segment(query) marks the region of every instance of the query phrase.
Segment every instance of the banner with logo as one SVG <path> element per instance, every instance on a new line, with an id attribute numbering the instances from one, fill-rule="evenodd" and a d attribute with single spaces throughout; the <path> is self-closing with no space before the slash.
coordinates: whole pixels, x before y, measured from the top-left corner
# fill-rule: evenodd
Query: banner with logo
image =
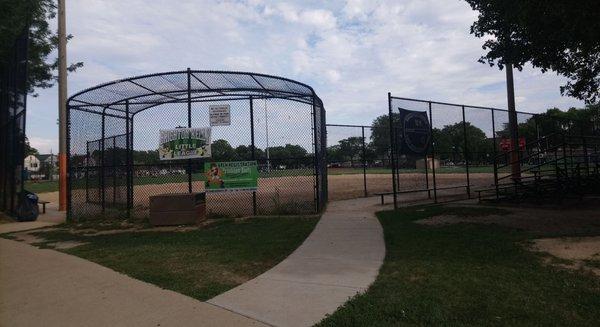
<path id="1" fill-rule="evenodd" d="M 201 128 L 181 128 L 166 130 L 160 130 L 159 155 L 159 160 L 175 160 L 211 157 L 211 127 L 203 127 Z"/>
<path id="2" fill-rule="evenodd" d="M 398 149 L 398 153 L 408 155 L 425 155 L 428 151 L 431 140 L 431 131 L 427 112 L 421 112 L 402 109 L 398 107 L 400 118 L 399 116 L 400 125 L 396 132 L 399 139 Z"/>
<path id="3" fill-rule="evenodd" d="M 258 170 L 256 161 L 238 161 L 236 162 L 205 162 L 204 170 L 206 177 L 205 188 L 207 192 L 245 191 L 257 190 Z"/>

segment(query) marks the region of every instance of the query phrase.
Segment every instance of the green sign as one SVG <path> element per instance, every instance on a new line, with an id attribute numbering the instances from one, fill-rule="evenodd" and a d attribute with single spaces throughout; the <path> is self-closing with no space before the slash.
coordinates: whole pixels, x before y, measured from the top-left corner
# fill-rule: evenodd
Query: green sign
<path id="1" fill-rule="evenodd" d="M 256 161 L 239 161 L 237 162 L 205 162 L 204 168 L 206 177 L 205 188 L 207 192 L 240 191 L 257 190 L 258 170 Z"/>
<path id="2" fill-rule="evenodd" d="M 160 160 L 174 160 L 183 159 L 206 158 L 211 156 L 211 142 L 210 137 L 211 133 L 211 129 L 207 127 L 202 128 L 181 128 L 169 130 L 160 130 L 160 135 L 159 156 Z"/>

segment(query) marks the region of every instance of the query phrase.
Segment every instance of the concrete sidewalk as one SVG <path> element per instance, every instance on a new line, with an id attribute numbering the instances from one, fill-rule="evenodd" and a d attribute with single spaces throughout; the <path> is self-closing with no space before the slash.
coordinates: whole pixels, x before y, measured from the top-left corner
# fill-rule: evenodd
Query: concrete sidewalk
<path id="1" fill-rule="evenodd" d="M 204 302 L 136 280 L 91 262 L 52 250 L 38 249 L 26 244 L 0 238 L 0 326 L 247 326 L 264 326 L 259 322 Z"/>
<path id="2" fill-rule="evenodd" d="M 0 234 L 21 231 L 53 226 L 62 223 L 66 222 L 66 212 L 62 212 L 58 211 L 57 194 L 59 192 L 53 192 L 51 193 L 45 193 L 39 194 L 40 200 L 45 200 L 51 202 L 46 205 L 46 213 L 43 214 L 40 207 L 40 213 L 36 221 L 28 222 L 13 222 L 0 224 Z"/>
<path id="3" fill-rule="evenodd" d="M 366 290 L 376 277 L 385 255 L 385 248 L 382 229 L 373 212 L 384 208 L 378 205 L 379 198 L 365 198 L 330 203 L 326 211 L 312 233 L 296 251 L 275 267 L 254 279 L 212 299 L 208 302 L 266 323 L 277 326 L 309 326 L 315 324 L 334 311 L 351 297 Z"/>

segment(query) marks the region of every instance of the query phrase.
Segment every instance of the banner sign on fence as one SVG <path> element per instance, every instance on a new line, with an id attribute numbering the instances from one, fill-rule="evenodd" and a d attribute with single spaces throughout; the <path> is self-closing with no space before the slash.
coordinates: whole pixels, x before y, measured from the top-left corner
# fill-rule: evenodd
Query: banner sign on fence
<path id="1" fill-rule="evenodd" d="M 240 191 L 248 191 L 257 189 L 258 172 L 257 163 L 256 161 L 238 161 L 236 162 L 205 162 L 204 171 L 205 169 L 206 181 L 205 188 L 207 192 Z"/>
<path id="2" fill-rule="evenodd" d="M 400 139 L 399 150 L 399 154 L 418 155 L 425 155 L 428 150 L 431 137 L 431 132 L 428 117 L 426 112 L 411 111 L 399 108 L 398 107 L 400 115 L 400 128 L 399 135 Z"/>
<path id="3" fill-rule="evenodd" d="M 230 109 L 230 105 L 210 105 L 209 108 L 210 126 L 229 126 L 231 122 Z"/>
<path id="4" fill-rule="evenodd" d="M 512 145 L 512 139 L 507 138 L 503 138 L 500 142 L 500 146 L 501 150 L 505 152 L 512 151 L 514 147 Z M 518 142 L 520 151 L 525 151 L 526 146 L 526 142 L 524 137 L 519 137 Z"/>
<path id="5" fill-rule="evenodd" d="M 174 160 L 200 158 L 204 158 L 211 157 L 211 127 L 203 127 L 201 128 L 181 128 L 166 130 L 160 130 L 159 156 L 160 160 Z"/>

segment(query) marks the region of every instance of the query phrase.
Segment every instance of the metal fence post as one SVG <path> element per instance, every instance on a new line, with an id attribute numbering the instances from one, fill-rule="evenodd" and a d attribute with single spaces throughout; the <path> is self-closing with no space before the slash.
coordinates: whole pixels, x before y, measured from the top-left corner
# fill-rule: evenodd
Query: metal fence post
<path id="1" fill-rule="evenodd" d="M 314 173 L 315 183 L 314 196 L 316 208 L 316 212 L 319 212 L 320 208 L 319 189 L 320 184 L 319 177 L 319 173 L 321 169 L 319 167 L 319 153 L 317 135 L 317 123 L 316 100 L 316 96 L 313 92 L 312 105 L 312 113 L 313 123 L 312 121 L 313 126 L 312 131 L 313 129 L 313 139 L 314 147 L 313 145 L 314 153 Z"/>
<path id="2" fill-rule="evenodd" d="M 253 97 L 250 97 L 249 101 L 250 107 L 250 117 L 251 139 L 251 158 L 252 160 L 256 160 L 255 153 L 255 144 L 254 123 L 254 116 Z M 257 204 L 256 191 L 252 192 L 253 214 L 257 216 Z"/>
<path id="3" fill-rule="evenodd" d="M 113 207 L 116 203 L 117 182 L 117 174 L 116 159 L 117 155 L 116 140 L 116 136 L 113 136 L 112 164 L 112 168 L 113 186 Z"/>
<path id="4" fill-rule="evenodd" d="M 86 159 L 85 166 L 86 164 L 85 171 L 85 182 L 86 198 L 86 202 L 89 202 L 89 170 L 90 160 L 89 145 L 89 141 L 86 141 Z"/>
<path id="5" fill-rule="evenodd" d="M 106 108 L 104 108 L 103 111 L 101 122 L 101 127 L 102 131 L 101 132 L 101 176 L 100 180 L 101 192 L 101 203 L 102 211 L 104 214 L 105 208 L 105 152 L 105 118 L 106 118 L 105 114 Z"/>
<path id="6" fill-rule="evenodd" d="M 437 203 L 437 192 L 436 177 L 435 156 L 435 141 L 433 133 L 432 107 L 432 103 L 428 102 L 429 119 L 430 125 L 431 144 L 432 158 L 432 174 L 433 184 L 434 198 L 434 202 Z"/>
<path id="7" fill-rule="evenodd" d="M 190 68 L 187 68 L 187 108 L 188 124 L 188 128 L 191 128 L 192 126 L 191 109 L 192 105 L 191 98 L 191 72 Z M 192 193 L 192 160 L 188 158 L 188 193 Z"/>
<path id="8" fill-rule="evenodd" d="M 389 91 L 388 94 L 389 124 L 390 130 L 390 159 L 392 171 L 392 175 L 393 197 L 394 207 L 395 211 L 398 208 L 397 203 L 396 179 L 395 148 L 394 125 L 393 121 L 392 108 L 392 101 L 391 94 Z"/>
<path id="9" fill-rule="evenodd" d="M 425 154 L 424 159 L 425 163 L 424 167 L 425 171 L 426 187 L 428 195 L 428 199 L 431 199 L 431 191 L 429 185 L 428 159 L 428 151 L 425 151 Z"/>
<path id="10" fill-rule="evenodd" d="M 497 152 L 497 144 L 495 126 L 495 113 L 494 109 L 491 109 L 492 119 L 492 126 L 493 154 L 493 158 L 494 178 L 494 182 L 496 193 L 496 199 L 499 199 L 499 191 L 498 178 L 497 157 L 498 157 Z"/>
<path id="11" fill-rule="evenodd" d="M 461 106 L 462 110 L 463 127 L 464 149 L 463 153 L 464 153 L 465 164 L 467 181 L 467 192 L 468 198 L 471 198 L 470 185 L 469 163 L 468 154 L 467 130 L 466 126 L 465 113 L 465 105 Z"/>
<path id="12" fill-rule="evenodd" d="M 361 125 L 362 139 L 362 148 L 363 168 L 363 181 L 364 193 L 364 197 L 368 197 L 367 186 L 366 170 L 367 164 L 366 154 L 365 133 L 365 127 Z"/>
<path id="13" fill-rule="evenodd" d="M 126 112 L 126 116 L 125 120 L 126 124 L 126 159 L 125 157 L 126 165 L 126 195 L 127 219 L 130 219 L 130 212 L 132 200 L 131 197 L 131 189 L 130 181 L 132 177 L 130 169 L 131 167 L 131 163 L 130 158 L 131 154 L 130 139 L 130 131 L 129 108 L 129 100 L 126 100 L 125 106 Z"/>

